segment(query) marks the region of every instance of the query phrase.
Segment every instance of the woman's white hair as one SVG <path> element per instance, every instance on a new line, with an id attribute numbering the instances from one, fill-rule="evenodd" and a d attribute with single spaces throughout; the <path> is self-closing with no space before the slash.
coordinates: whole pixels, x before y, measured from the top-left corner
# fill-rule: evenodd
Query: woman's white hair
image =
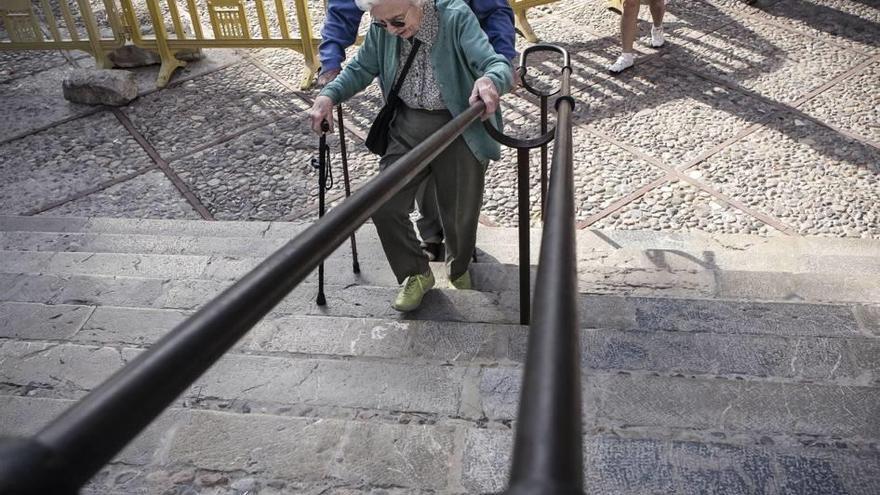
<path id="1" fill-rule="evenodd" d="M 387 0 L 355 0 L 357 7 L 363 11 L 369 12 L 376 6 L 382 3 Z M 428 0 L 409 0 L 409 4 L 410 3 L 415 6 L 421 7 Z"/>

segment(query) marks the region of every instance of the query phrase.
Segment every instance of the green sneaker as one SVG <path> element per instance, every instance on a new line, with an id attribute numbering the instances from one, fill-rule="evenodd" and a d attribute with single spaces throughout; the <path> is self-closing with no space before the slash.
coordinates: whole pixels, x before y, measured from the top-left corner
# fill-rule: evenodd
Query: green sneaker
<path id="1" fill-rule="evenodd" d="M 411 275 L 405 279 L 403 286 L 392 306 L 396 310 L 403 312 L 415 310 L 421 303 L 425 293 L 434 286 L 435 280 L 432 272 L 430 270 L 425 274 Z"/>
<path id="2" fill-rule="evenodd" d="M 450 280 L 450 284 L 456 289 L 463 290 L 470 290 L 473 288 L 469 272 L 466 272 L 454 280 Z"/>

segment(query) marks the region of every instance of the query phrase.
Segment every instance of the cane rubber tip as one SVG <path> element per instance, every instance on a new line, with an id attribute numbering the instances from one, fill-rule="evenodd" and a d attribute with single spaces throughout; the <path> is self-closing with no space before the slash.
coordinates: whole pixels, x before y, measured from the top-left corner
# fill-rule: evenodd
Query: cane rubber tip
<path id="1" fill-rule="evenodd" d="M 319 306 L 325 306 L 326 304 L 326 299 L 323 293 L 318 295 L 316 299 L 316 304 Z"/>
<path id="2" fill-rule="evenodd" d="M 353 271 L 355 274 L 359 274 L 360 272 L 360 267 L 358 262 L 354 262 L 353 265 Z"/>

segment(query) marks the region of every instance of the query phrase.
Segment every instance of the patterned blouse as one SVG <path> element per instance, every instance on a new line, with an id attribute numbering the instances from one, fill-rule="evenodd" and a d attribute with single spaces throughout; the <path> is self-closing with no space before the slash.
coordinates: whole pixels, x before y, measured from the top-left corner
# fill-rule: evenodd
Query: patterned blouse
<path id="1" fill-rule="evenodd" d="M 423 7 L 423 16 L 421 25 L 414 37 L 419 39 L 422 43 L 408 72 L 398 95 L 408 107 L 429 110 L 439 110 L 447 108 L 443 101 L 430 58 L 433 47 L 437 39 L 439 24 L 439 20 L 433 0 L 425 0 Z M 398 76 L 404 65 L 412 47 L 412 42 L 406 41 L 401 46 L 399 63 Z"/>

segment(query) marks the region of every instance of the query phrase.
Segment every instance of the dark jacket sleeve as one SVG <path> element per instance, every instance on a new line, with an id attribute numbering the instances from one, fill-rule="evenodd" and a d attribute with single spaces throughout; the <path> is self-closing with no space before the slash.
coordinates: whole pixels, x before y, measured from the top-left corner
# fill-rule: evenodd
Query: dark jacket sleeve
<path id="1" fill-rule="evenodd" d="M 363 13 L 357 6 L 353 0 L 329 0 L 326 18 L 321 30 L 322 41 L 319 47 L 319 55 L 322 72 L 340 68 L 345 56 L 345 49 L 354 44 Z"/>
<path id="2" fill-rule="evenodd" d="M 486 33 L 495 51 L 509 60 L 516 58 L 515 42 L 514 13 L 506 0 L 471 0 L 467 2 L 478 18 L 482 28 Z"/>

